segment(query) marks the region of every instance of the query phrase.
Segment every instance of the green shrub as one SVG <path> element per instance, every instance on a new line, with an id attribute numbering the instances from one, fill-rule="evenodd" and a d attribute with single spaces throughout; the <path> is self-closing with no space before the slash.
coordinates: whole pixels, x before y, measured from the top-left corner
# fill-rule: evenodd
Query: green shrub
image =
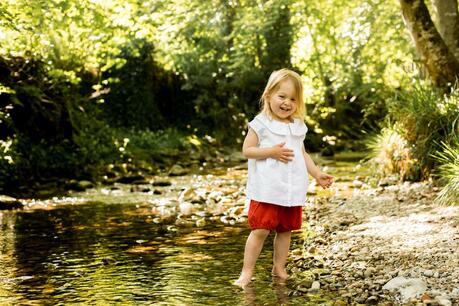
<path id="1" fill-rule="evenodd" d="M 395 174 L 400 176 L 400 179 L 405 180 L 414 180 L 420 177 L 420 170 L 417 159 L 413 157 L 412 149 L 407 141 L 401 134 L 399 127 L 396 125 L 390 125 L 382 129 L 381 132 L 372 138 L 367 145 L 371 152 L 371 160 L 376 169 L 377 174 L 382 176 Z"/>
<path id="2" fill-rule="evenodd" d="M 459 138 L 456 138 L 453 144 L 442 143 L 443 151 L 438 152 L 433 156 L 441 163 L 438 168 L 437 175 L 445 184 L 443 188 L 438 195 L 436 202 L 443 205 L 459 205 Z"/>
<path id="3" fill-rule="evenodd" d="M 177 159 L 185 157 L 192 151 L 198 151 L 206 148 L 209 142 L 207 139 L 199 139 L 195 136 L 189 136 L 174 128 L 171 128 L 157 131 L 143 130 L 116 130 L 116 144 L 121 156 L 125 159 L 150 161 L 164 159 L 165 157 L 170 158 Z"/>
<path id="4" fill-rule="evenodd" d="M 430 175 L 432 170 L 435 166 L 436 162 L 433 156 L 437 151 L 441 150 L 439 143 L 443 141 L 448 141 L 454 137 L 454 128 L 459 120 L 459 92 L 457 89 L 453 91 L 448 95 L 444 95 L 435 89 L 418 82 L 416 82 L 411 89 L 397 94 L 393 100 L 388 102 L 389 116 L 391 120 L 397 122 L 398 131 L 403 138 L 407 141 L 407 145 L 412 153 L 412 158 L 416 160 L 416 165 L 420 170 L 418 179 L 425 179 Z"/>

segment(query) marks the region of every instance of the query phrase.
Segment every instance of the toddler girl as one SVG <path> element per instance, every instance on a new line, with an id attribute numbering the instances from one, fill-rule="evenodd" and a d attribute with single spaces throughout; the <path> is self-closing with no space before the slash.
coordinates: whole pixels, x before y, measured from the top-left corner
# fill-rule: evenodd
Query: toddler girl
<path id="1" fill-rule="evenodd" d="M 282 279 L 289 277 L 284 269 L 288 255 L 292 230 L 300 229 L 302 221 L 302 207 L 305 203 L 308 184 L 308 173 L 315 178 L 320 186 L 327 188 L 332 184 L 333 177 L 321 171 L 306 152 L 303 143 L 307 130 L 304 120 L 305 108 L 301 78 L 297 73 L 287 69 L 272 72 L 261 98 L 262 110 L 249 124 L 249 128 L 243 144 L 243 154 L 248 160 L 248 172 L 247 197 L 250 202 L 248 221 L 251 228 L 251 232 L 246 242 L 242 272 L 235 284 L 244 288 L 250 283 L 254 270 L 256 261 L 262 249 L 265 240 L 271 231 L 275 231 L 272 275 Z"/>

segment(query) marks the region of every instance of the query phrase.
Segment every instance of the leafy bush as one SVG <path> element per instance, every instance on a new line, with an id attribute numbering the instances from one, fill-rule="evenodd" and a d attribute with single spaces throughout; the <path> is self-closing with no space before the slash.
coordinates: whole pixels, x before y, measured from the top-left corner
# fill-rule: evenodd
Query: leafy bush
<path id="1" fill-rule="evenodd" d="M 420 169 L 419 169 L 417 160 L 413 156 L 412 148 L 410 146 L 408 142 L 401 134 L 398 127 L 395 125 L 390 125 L 382 129 L 380 133 L 373 137 L 369 142 L 367 146 L 371 151 L 371 161 L 376 167 L 377 173 L 382 176 L 394 174 L 399 175 L 401 180 L 413 180 L 418 178 Z"/>
<path id="2" fill-rule="evenodd" d="M 442 143 L 443 151 L 435 153 L 434 157 L 441 163 L 438 169 L 437 175 L 441 181 L 445 182 L 445 185 L 441 191 L 436 199 L 436 202 L 445 205 L 459 205 L 459 138 L 455 138 L 457 139 L 452 144 Z"/>
<path id="3" fill-rule="evenodd" d="M 118 139 L 123 139 L 123 143 L 120 142 L 120 149 L 125 152 L 125 155 L 137 159 L 151 160 L 151 159 L 163 154 L 168 154 L 174 156 L 178 155 L 180 150 L 184 150 L 185 146 L 184 141 L 184 136 L 175 129 L 169 129 L 161 131 L 139 130 L 141 131 L 131 130 L 122 132 L 118 131 Z M 121 147 L 125 147 L 124 151 Z"/>
<path id="4" fill-rule="evenodd" d="M 389 117 L 393 120 L 397 122 L 397 130 L 406 141 L 412 153 L 412 157 L 416 160 L 416 165 L 420 170 L 418 179 L 424 179 L 428 177 L 435 165 L 435 160 L 433 156 L 436 152 L 441 150 L 439 144 L 443 141 L 448 142 L 458 135 L 455 129 L 459 120 L 459 90 L 453 90 L 449 95 L 445 95 L 431 87 L 418 81 L 413 85 L 411 89 L 398 93 L 392 100 L 388 102 L 389 110 Z"/>
<path id="5" fill-rule="evenodd" d="M 6 139 L 6 141 L 4 141 L 0 140 L 0 191 L 2 187 L 3 188 L 4 183 L 10 180 L 15 177 L 16 177 L 16 170 L 13 164 L 13 162 L 10 149 L 12 144 L 12 140 L 10 139 Z"/>

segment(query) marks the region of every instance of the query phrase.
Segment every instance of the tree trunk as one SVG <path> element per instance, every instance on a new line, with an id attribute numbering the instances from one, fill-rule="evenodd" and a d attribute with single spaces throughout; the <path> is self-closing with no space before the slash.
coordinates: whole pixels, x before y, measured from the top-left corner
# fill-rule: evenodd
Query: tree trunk
<path id="1" fill-rule="evenodd" d="M 457 60 L 459 60 L 459 20 L 458 5 L 457 0 L 433 0 L 433 4 L 434 8 L 437 18 L 437 27 L 441 36 L 445 42 L 449 49 L 454 55 Z"/>
<path id="2" fill-rule="evenodd" d="M 405 23 L 410 33 L 420 55 L 434 84 L 439 87 L 446 89 L 454 85 L 459 74 L 459 63 L 450 51 L 435 27 L 428 10 L 423 0 L 400 0 L 403 15 Z"/>

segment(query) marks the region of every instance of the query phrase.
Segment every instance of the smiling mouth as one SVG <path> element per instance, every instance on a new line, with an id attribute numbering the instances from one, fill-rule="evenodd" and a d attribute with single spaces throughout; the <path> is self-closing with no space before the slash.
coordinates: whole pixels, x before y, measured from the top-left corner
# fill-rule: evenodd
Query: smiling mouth
<path id="1" fill-rule="evenodd" d="M 288 107 L 281 106 L 280 109 L 283 111 L 289 111 L 292 109 Z"/>

